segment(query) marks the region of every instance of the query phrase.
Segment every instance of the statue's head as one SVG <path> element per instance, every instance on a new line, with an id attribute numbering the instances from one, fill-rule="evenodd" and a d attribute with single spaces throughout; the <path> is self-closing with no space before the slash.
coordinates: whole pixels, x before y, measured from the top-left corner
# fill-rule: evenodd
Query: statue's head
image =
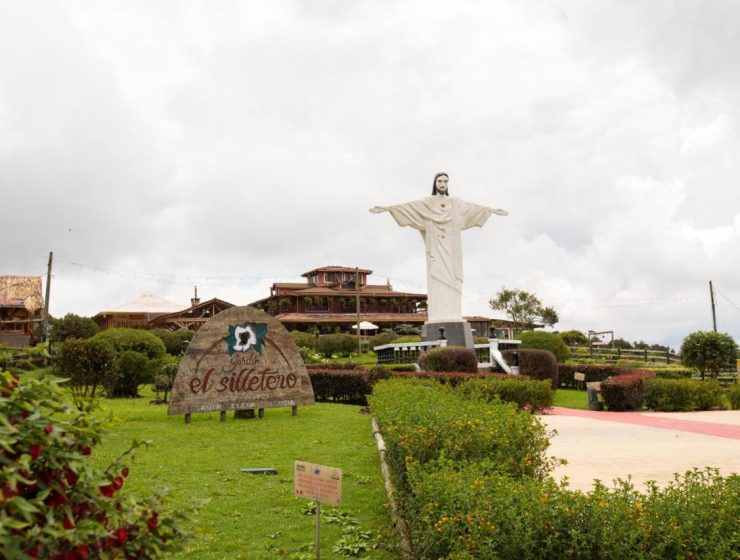
<path id="1" fill-rule="evenodd" d="M 442 194 L 441 195 L 449 196 L 448 189 L 449 176 L 445 172 L 441 172 L 436 174 L 434 178 L 433 185 L 432 195 Z"/>

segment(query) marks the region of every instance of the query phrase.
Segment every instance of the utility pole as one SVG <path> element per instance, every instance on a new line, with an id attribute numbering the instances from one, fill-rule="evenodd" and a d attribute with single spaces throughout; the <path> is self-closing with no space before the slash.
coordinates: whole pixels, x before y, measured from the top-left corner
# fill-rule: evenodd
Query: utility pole
<path id="1" fill-rule="evenodd" d="M 362 354 L 362 347 L 360 325 L 360 294 L 359 267 L 356 267 L 355 272 L 355 286 L 357 325 L 358 349 L 358 355 Z"/>
<path id="2" fill-rule="evenodd" d="M 711 280 L 709 281 L 710 295 L 711 305 L 712 311 L 713 329 L 716 334 L 717 331 L 716 320 L 716 316 L 714 296 L 713 285 Z"/>
<path id="3" fill-rule="evenodd" d="M 50 290 L 51 276 L 53 257 L 53 252 L 49 252 L 49 256 L 47 273 L 46 290 L 44 308 L 43 322 L 42 331 L 42 342 L 47 341 L 49 310 Z"/>

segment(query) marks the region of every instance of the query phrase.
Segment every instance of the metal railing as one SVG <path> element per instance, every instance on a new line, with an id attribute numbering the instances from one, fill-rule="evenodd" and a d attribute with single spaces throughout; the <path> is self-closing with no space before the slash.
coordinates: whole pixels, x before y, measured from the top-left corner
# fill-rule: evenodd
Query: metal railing
<path id="1" fill-rule="evenodd" d="M 630 360 L 648 362 L 653 362 L 671 364 L 680 363 L 681 359 L 681 355 L 668 351 L 641 349 L 627 349 L 593 346 L 589 347 L 581 346 L 569 346 L 571 353 L 571 358 L 576 359 L 580 356 L 592 359 L 602 359 L 606 361 L 615 362 L 621 360 Z"/>

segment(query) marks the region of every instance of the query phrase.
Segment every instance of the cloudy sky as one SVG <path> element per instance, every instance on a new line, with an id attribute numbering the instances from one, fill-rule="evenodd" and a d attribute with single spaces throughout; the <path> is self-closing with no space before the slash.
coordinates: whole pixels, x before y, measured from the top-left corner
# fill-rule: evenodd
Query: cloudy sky
<path id="1" fill-rule="evenodd" d="M 35 2 L 4 0 L 0 10 L 0 274 L 44 275 L 49 251 L 54 251 L 51 313 L 89 315 L 121 304 L 148 290 L 186 305 L 196 284 L 203 299 L 218 297 L 241 305 L 266 296 L 275 280 L 300 280 L 300 273 L 328 264 L 372 268 L 374 281 L 410 291 L 425 291 L 423 246 L 419 234 L 367 209 L 427 196 L 435 171 L 449 172 L 451 195 L 511 212 L 507 217 L 493 216 L 484 228 L 464 231 L 464 313 L 496 316 L 486 302 L 503 287 L 531 290 L 561 314 L 557 329 L 613 330 L 616 337 L 678 346 L 688 332 L 712 329 L 708 281 L 717 287 L 717 328 L 740 339 L 740 65 L 740 3 L 733 0 L 496 1 L 266 0 L 204 2 L 88 1 Z"/>

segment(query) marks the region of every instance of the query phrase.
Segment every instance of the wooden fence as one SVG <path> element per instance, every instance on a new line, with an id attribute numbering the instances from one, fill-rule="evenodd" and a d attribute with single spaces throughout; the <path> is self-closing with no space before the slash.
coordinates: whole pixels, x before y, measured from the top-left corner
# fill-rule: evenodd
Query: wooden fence
<path id="1" fill-rule="evenodd" d="M 607 361 L 614 362 L 621 360 L 628 360 L 673 364 L 679 364 L 681 360 L 681 355 L 667 351 L 663 351 L 643 349 L 627 349 L 603 347 L 594 346 L 590 347 L 576 346 L 570 346 L 571 354 L 571 359 L 576 359 L 580 356 L 584 358 L 587 354 L 590 359 L 603 359 Z"/>

